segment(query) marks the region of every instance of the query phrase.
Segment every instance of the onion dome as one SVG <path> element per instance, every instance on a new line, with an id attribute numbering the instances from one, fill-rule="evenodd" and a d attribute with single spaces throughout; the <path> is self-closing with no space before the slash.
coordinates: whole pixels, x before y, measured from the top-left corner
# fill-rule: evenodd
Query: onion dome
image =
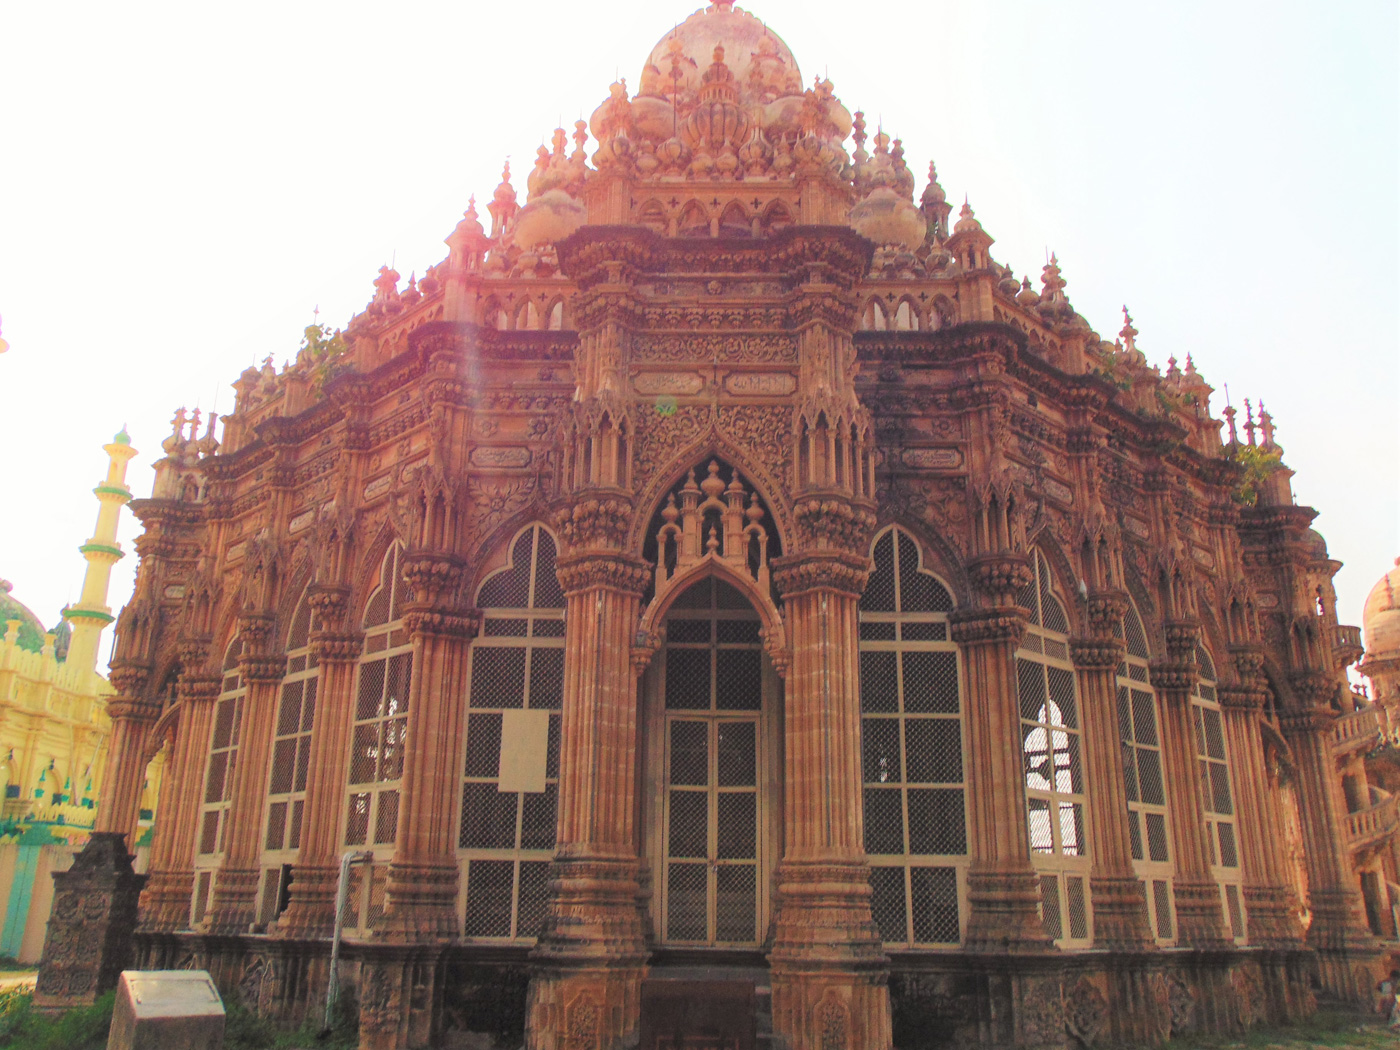
<path id="1" fill-rule="evenodd" d="M 719 0 L 693 14 L 659 41 L 648 57 L 642 76 L 642 94 L 688 94 L 700 88 L 701 72 L 697 63 L 712 55 L 717 45 L 725 48 L 729 70 L 739 91 L 738 100 L 744 102 L 768 102 L 779 92 L 801 94 L 801 76 L 796 61 L 785 43 L 752 14 L 734 6 L 732 0 Z"/>
<path id="2" fill-rule="evenodd" d="M 1397 605 L 1397 597 L 1400 593 L 1400 558 L 1396 558 L 1394 567 L 1375 584 L 1365 602 L 1363 614 L 1363 628 L 1365 648 L 1368 657 L 1372 659 L 1400 656 L 1400 609 Z"/>
<path id="3" fill-rule="evenodd" d="M 0 637 L 4 637 L 8 632 L 8 621 L 18 620 L 18 643 L 20 648 L 34 652 L 41 651 L 45 642 L 45 629 L 41 621 L 31 610 L 11 596 L 13 586 L 8 580 L 0 579 Z"/>
<path id="4" fill-rule="evenodd" d="M 923 214 L 910 202 L 888 187 L 877 187 L 851 209 L 850 224 L 859 233 L 879 245 L 894 244 L 913 250 L 924 242 L 927 229 Z"/>
<path id="5" fill-rule="evenodd" d="M 556 243 L 576 231 L 587 220 L 587 211 L 582 203 L 561 189 L 551 189 L 534 198 L 520 211 L 512 235 L 514 243 L 521 248 L 527 248 L 544 243 Z"/>

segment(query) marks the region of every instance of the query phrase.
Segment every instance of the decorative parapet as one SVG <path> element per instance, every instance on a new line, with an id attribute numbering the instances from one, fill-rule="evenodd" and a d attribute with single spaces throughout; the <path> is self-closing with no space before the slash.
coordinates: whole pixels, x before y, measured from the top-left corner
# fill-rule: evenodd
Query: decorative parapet
<path id="1" fill-rule="evenodd" d="M 1363 852 L 1373 848 L 1390 839 L 1400 825 L 1400 795 L 1391 795 L 1378 804 L 1347 816 L 1347 846 L 1353 852 Z"/>
<path id="2" fill-rule="evenodd" d="M 1332 649 L 1335 667 L 1340 671 L 1354 663 L 1362 657 L 1364 650 L 1361 639 L 1361 629 L 1356 625 L 1334 624 L 1332 632 Z"/>
<path id="3" fill-rule="evenodd" d="M 1386 726 L 1382 719 L 1380 709 L 1371 706 L 1341 716 L 1332 724 L 1332 751 L 1339 760 L 1358 752 L 1367 752 L 1387 741 Z"/>

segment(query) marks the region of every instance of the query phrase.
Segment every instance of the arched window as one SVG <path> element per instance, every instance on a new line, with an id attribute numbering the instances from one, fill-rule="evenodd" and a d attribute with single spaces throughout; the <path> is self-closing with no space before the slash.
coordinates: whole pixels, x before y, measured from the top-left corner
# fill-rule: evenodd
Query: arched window
<path id="1" fill-rule="evenodd" d="M 267 796 L 263 851 L 263 882 L 258 920 L 264 924 L 273 922 L 287 906 L 291 869 L 300 846 L 313 722 L 315 715 L 319 668 L 309 646 L 313 612 L 304 591 L 294 611 L 287 639 L 287 675 L 283 678 L 273 739 Z"/>
<path id="2" fill-rule="evenodd" d="M 861 316 L 860 325 L 860 330 L 869 330 L 880 331 L 887 330 L 889 326 L 886 312 L 882 304 L 876 299 L 872 298 L 867 304 Z"/>
<path id="3" fill-rule="evenodd" d="M 1131 848 L 1135 872 L 1143 882 L 1156 939 L 1163 944 L 1175 939 L 1171 893 L 1172 863 L 1157 700 L 1149 681 L 1148 665 L 1149 653 L 1146 634 L 1136 608 L 1131 604 L 1116 631 L 1126 644 L 1126 655 L 1116 674 L 1116 704 L 1123 760 Z"/>
<path id="4" fill-rule="evenodd" d="M 1089 866 L 1087 854 L 1084 781 L 1081 732 L 1075 676 L 1068 649 L 1068 618 L 1063 605 L 1053 592 L 1052 576 L 1044 556 L 1037 550 L 1033 560 L 1033 579 L 1018 597 L 1018 603 L 1031 611 L 1030 623 L 1016 657 L 1030 845 L 1041 881 L 1042 917 L 1047 934 L 1062 944 L 1087 942 L 1090 936 L 1090 912 L 1087 885 Z"/>
<path id="5" fill-rule="evenodd" d="M 464 932 L 467 937 L 527 940 L 538 936 L 545 913 L 548 868 L 555 846 L 564 659 L 564 597 L 556 576 L 556 547 L 552 535 L 540 525 L 532 525 L 519 534 L 511 548 L 509 566 L 488 577 L 478 590 L 477 603 L 483 615 L 480 635 L 472 642 L 466 752 L 459 845 L 465 888 Z"/>
<path id="6" fill-rule="evenodd" d="M 405 587 L 401 574 L 402 548 L 396 543 L 384 554 L 378 584 L 368 599 L 363 617 L 364 651 L 359 666 L 348 777 L 349 795 L 344 840 L 346 846 L 392 846 L 396 839 L 399 804 L 399 783 L 403 771 L 411 677 L 412 654 L 410 637 L 402 622 L 401 606 Z"/>
<path id="7" fill-rule="evenodd" d="M 1215 664 L 1206 649 L 1198 644 L 1196 648 L 1197 680 L 1192 692 L 1192 711 L 1200 776 L 1201 792 L 1211 856 L 1213 874 L 1222 887 L 1223 902 L 1233 938 L 1242 943 L 1246 935 L 1245 914 L 1242 899 L 1242 869 L 1240 861 L 1229 766 L 1222 715 L 1217 699 Z"/>
<path id="8" fill-rule="evenodd" d="M 563 299 L 554 301 L 548 312 L 547 323 L 547 329 L 553 331 L 563 330 L 564 310 Z"/>
<path id="9" fill-rule="evenodd" d="M 954 604 L 947 586 L 922 567 L 919 546 L 911 535 L 896 527 L 883 531 L 872 547 L 875 566 L 861 601 L 859 615 L 861 683 L 864 846 L 870 858 L 874 917 L 885 942 L 900 945 L 954 945 L 960 942 L 967 853 L 960 676 L 957 648 L 949 639 L 947 618 Z"/>
<path id="10" fill-rule="evenodd" d="M 247 691 L 238 666 L 244 647 L 241 638 L 235 638 L 226 649 L 222 665 L 223 678 L 220 693 L 215 703 L 194 867 L 196 875 L 191 915 L 192 924 L 201 923 L 208 907 L 214 875 L 226 846 L 225 834 L 233 787 L 233 774 L 239 745 L 243 709 Z"/>
<path id="11" fill-rule="evenodd" d="M 895 322 L 893 326 L 894 330 L 905 331 L 918 330 L 918 315 L 909 300 L 905 299 L 900 301 L 895 314 Z"/>

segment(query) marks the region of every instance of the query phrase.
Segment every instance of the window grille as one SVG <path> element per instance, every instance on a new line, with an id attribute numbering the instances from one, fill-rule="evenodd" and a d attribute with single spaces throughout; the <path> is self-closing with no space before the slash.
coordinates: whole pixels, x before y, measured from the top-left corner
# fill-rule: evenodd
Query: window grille
<path id="1" fill-rule="evenodd" d="M 469 678 L 466 754 L 458 851 L 465 885 L 463 927 L 466 937 L 521 941 L 538 938 L 546 912 L 548 869 L 555 845 L 564 660 L 564 598 L 557 579 L 555 539 L 540 525 L 531 525 L 518 535 L 511 546 L 507 567 L 485 579 L 478 592 L 477 603 L 483 613 L 482 630 L 472 645 Z M 508 712 L 547 711 L 545 739 L 528 743 L 543 750 L 544 778 L 542 791 L 501 790 L 503 727 Z"/>
<path id="2" fill-rule="evenodd" d="M 760 789 L 763 766 L 763 663 L 758 615 L 744 596 L 724 582 L 707 578 L 677 597 L 669 615 L 660 669 L 663 676 L 661 729 L 664 758 L 663 790 L 660 808 L 658 933 L 664 941 L 697 944 L 756 945 L 763 935 L 760 869 L 764 866 L 764 811 Z"/>
<path id="3" fill-rule="evenodd" d="M 1030 844 L 1036 869 L 1041 872 L 1042 916 L 1048 934 L 1064 946 L 1089 941 L 1092 912 L 1084 889 L 1089 871 L 1086 834 L 1086 791 L 1076 677 L 1068 656 L 1068 615 L 1054 591 L 1053 578 L 1043 554 L 1035 552 L 1032 578 L 1017 599 L 1030 612 L 1029 627 L 1016 657 L 1017 683 Z"/>
<path id="4" fill-rule="evenodd" d="M 293 614 L 287 640 L 288 672 L 282 682 L 276 715 L 266 796 L 263 844 L 264 892 L 259 921 L 264 924 L 274 921 L 286 906 L 283 866 L 294 864 L 301 840 L 312 730 L 315 715 L 319 668 L 309 646 L 313 615 L 304 591 Z"/>
<path id="5" fill-rule="evenodd" d="M 242 640 L 236 638 L 226 649 L 222 667 L 223 680 L 220 693 L 215 703 L 202 796 L 194 865 L 197 891 L 192 904 L 191 921 L 195 923 L 202 921 L 212 885 L 213 872 L 219 865 L 226 847 L 225 841 L 232 797 L 235 766 L 238 754 L 243 709 L 247 690 L 237 667 L 244 648 Z M 197 892 L 203 875 L 204 893 Z"/>
<path id="6" fill-rule="evenodd" d="M 960 884 L 965 884 L 967 850 L 960 675 L 957 647 L 948 640 L 947 614 L 954 606 L 948 587 L 924 569 L 918 543 L 897 526 L 879 534 L 873 546 L 874 569 L 860 603 L 860 646 L 864 845 L 871 862 L 872 908 L 884 941 L 893 945 L 954 945 L 960 942 L 962 916 Z"/>
<path id="7" fill-rule="evenodd" d="M 1234 800 L 1222 713 L 1217 701 L 1214 661 L 1204 647 L 1198 644 L 1196 648 L 1197 680 L 1192 692 L 1191 705 L 1202 800 L 1213 874 L 1221 887 L 1223 908 L 1234 938 L 1242 943 L 1246 936 L 1246 916 L 1241 897 L 1243 874 L 1237 842 Z"/>
<path id="8" fill-rule="evenodd" d="M 386 553 L 380 568 L 379 584 L 369 597 L 362 622 L 365 638 L 355 689 L 344 845 L 392 848 L 396 840 L 400 782 L 405 753 L 412 666 L 411 641 L 401 619 L 405 586 L 401 573 L 402 550 L 396 543 Z"/>
<path id="9" fill-rule="evenodd" d="M 1150 655 L 1145 630 L 1135 607 L 1130 603 L 1122 621 L 1114 627 L 1126 644 L 1126 655 L 1116 674 L 1116 702 L 1134 870 L 1153 899 L 1147 911 L 1158 943 L 1172 943 L 1174 925 L 1171 915 L 1170 881 L 1173 873 L 1169 844 L 1169 814 L 1166 801 L 1157 699 L 1148 681 L 1148 660 Z"/>

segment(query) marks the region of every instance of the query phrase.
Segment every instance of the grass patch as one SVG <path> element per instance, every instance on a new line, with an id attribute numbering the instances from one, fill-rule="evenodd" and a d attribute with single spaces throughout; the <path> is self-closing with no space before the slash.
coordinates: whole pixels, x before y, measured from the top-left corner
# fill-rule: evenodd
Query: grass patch
<path id="1" fill-rule="evenodd" d="M 38 967 L 36 963 L 23 963 L 11 957 L 0 955 L 0 972 L 37 972 Z"/>
<path id="2" fill-rule="evenodd" d="M 115 1001 L 115 992 L 108 992 L 91 1006 L 70 1010 L 55 1016 L 44 1015 L 33 1007 L 33 992 L 27 988 L 0 992 L 0 1050 L 105 1050 Z M 304 1047 L 319 1050 L 354 1050 L 358 1045 L 358 1025 L 352 1011 L 342 1011 L 336 1025 L 323 1035 L 318 1020 L 309 1020 L 294 1029 L 279 1026 L 235 1002 L 226 1003 L 225 1050 L 299 1050 Z"/>
<path id="3" fill-rule="evenodd" d="M 1252 1029 L 1242 1037 L 1196 1035 L 1175 1037 L 1164 1044 L 1161 1050 L 1263 1050 L 1274 1047 L 1282 1047 L 1294 1050 L 1305 1047 L 1342 1047 L 1360 1050 L 1394 1050 L 1400 1041 L 1379 1016 L 1349 1010 L 1321 1009 L 1307 1020 L 1293 1025 L 1262 1025 Z"/>
<path id="4" fill-rule="evenodd" d="M 0 993 L 0 1050 L 105 1050 L 116 993 L 108 992 L 90 1006 L 71 1010 L 56 1016 L 45 1015 L 33 1009 L 33 992 L 28 989 L 14 989 Z"/>

